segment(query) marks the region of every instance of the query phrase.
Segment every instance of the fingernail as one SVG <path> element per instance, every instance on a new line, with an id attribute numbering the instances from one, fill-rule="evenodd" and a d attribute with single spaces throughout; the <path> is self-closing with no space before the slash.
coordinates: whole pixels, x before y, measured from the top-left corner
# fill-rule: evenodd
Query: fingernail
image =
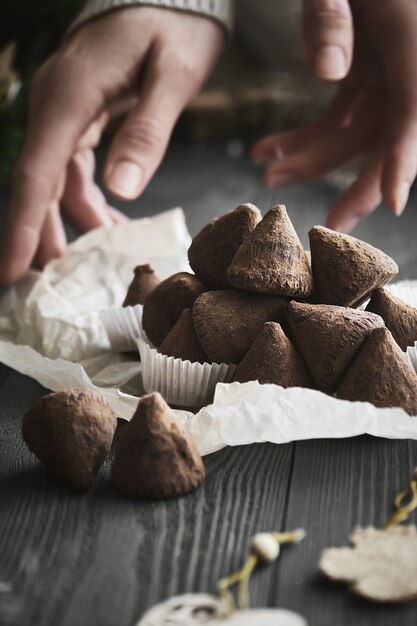
<path id="1" fill-rule="evenodd" d="M 318 77 L 329 80 L 338 80 L 344 78 L 346 74 L 346 58 L 343 49 L 338 46 L 332 45 L 325 45 L 318 48 L 315 59 L 315 70 Z"/>
<path id="2" fill-rule="evenodd" d="M 119 161 L 109 175 L 107 183 L 110 190 L 117 195 L 126 199 L 135 199 L 140 193 L 143 175 L 143 172 L 141 167 L 135 163 L 128 161 Z"/>
<path id="3" fill-rule="evenodd" d="M 396 192 L 394 199 L 394 214 L 398 217 L 402 214 L 406 206 L 408 199 L 410 190 L 410 186 L 407 182 L 403 182 L 399 187 Z"/>
<path id="4" fill-rule="evenodd" d="M 287 171 L 282 171 L 266 178 L 265 183 L 268 188 L 273 188 L 277 187 L 291 184 L 294 182 L 296 182 L 298 177 L 296 172 L 293 170 L 285 170 Z"/>

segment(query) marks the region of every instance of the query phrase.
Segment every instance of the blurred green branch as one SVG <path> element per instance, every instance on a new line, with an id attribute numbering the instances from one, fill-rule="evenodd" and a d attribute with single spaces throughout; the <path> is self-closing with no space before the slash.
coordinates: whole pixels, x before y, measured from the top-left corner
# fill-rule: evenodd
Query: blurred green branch
<path id="1" fill-rule="evenodd" d="M 54 49 L 58 45 L 63 33 L 83 5 L 85 0 L 37 0 L 33 2 L 29 0 L 12 0 L 14 1 L 0 3 L 0 51 L 12 42 L 16 42 L 17 50 L 13 68 L 22 82 L 22 88 L 14 101 L 0 112 L 0 186 L 8 183 L 13 166 L 20 152 L 24 140 L 26 120 L 28 87 L 32 76 L 35 70 Z"/>

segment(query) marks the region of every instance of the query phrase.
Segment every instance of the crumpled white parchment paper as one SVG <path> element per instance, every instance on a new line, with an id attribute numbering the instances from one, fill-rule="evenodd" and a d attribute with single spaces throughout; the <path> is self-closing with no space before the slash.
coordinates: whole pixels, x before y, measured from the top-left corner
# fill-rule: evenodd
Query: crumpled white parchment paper
<path id="1" fill-rule="evenodd" d="M 53 392 L 76 386 L 91 387 L 100 390 L 107 398 L 119 416 L 129 421 L 134 412 L 141 392 L 140 363 L 137 356 L 113 353 L 99 314 L 100 310 L 121 306 L 135 265 L 149 262 L 162 279 L 176 272 L 189 270 L 187 255 L 190 239 L 182 210 L 177 208 L 156 216 L 93 231 L 71 244 L 63 257 L 48 264 L 43 273 L 30 272 L 23 281 L 6 292 L 0 300 L 0 362 L 34 379 Z M 377 409 L 372 404 L 337 400 L 318 391 L 297 388 L 283 389 L 277 386 L 252 383 L 218 384 L 213 404 L 202 409 L 195 415 L 185 411 L 176 411 L 179 417 L 186 423 L 202 454 L 209 454 L 224 447 L 267 441 L 281 443 L 304 439 L 349 437 L 367 433 L 379 437 L 417 439 L 417 419 L 409 417 L 402 409 Z M 407 286 L 413 296 L 417 298 L 417 284 L 408 282 Z"/>

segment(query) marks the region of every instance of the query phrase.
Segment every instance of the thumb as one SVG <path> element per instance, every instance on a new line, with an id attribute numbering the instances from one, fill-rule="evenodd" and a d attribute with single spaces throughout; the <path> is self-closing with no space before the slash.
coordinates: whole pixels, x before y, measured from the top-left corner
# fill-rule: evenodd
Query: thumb
<path id="1" fill-rule="evenodd" d="M 104 179 L 109 191 L 121 199 L 130 200 L 136 198 L 145 188 L 161 161 L 166 149 L 173 128 L 180 113 L 191 95 L 187 89 L 181 89 L 181 85 L 175 84 L 175 73 L 163 73 L 160 69 L 150 67 L 146 78 L 139 94 L 139 103 L 120 127 L 110 147 L 104 172 Z"/>
<path id="2" fill-rule="evenodd" d="M 349 71 L 351 65 L 353 52 L 353 22 L 348 0 L 304 0 L 304 7 L 303 26 L 305 43 L 310 66 L 317 77 L 327 80 L 339 80 L 345 77 Z"/>

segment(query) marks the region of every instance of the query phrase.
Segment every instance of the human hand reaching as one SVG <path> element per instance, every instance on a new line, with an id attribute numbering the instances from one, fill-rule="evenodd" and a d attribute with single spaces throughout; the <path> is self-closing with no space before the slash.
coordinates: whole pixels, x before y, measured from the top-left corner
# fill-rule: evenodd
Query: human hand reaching
<path id="1" fill-rule="evenodd" d="M 137 95 L 137 105 L 121 126 L 111 144 L 104 169 L 105 185 L 115 195 L 124 199 L 134 199 L 143 191 L 161 161 L 174 125 L 182 110 L 200 88 L 213 66 L 222 47 L 223 35 L 219 26 L 209 19 L 183 12 L 141 6 L 119 9 L 83 25 L 51 56 L 35 75 L 30 92 L 28 131 L 24 148 L 13 175 L 11 204 L 0 272 L 0 284 L 11 284 L 22 277 L 34 259 L 41 268 L 51 258 L 61 255 L 66 243 L 62 220 L 64 214 L 80 233 L 100 225 L 110 225 L 123 219 L 121 214 L 107 206 L 104 197 L 93 182 L 94 156 L 91 149 L 99 140 L 106 118 L 106 111 L 123 97 Z"/>
<path id="2" fill-rule="evenodd" d="M 255 162 L 269 162 L 264 177 L 266 184 L 274 188 L 319 177 L 347 163 L 359 155 L 367 153 L 368 158 L 358 178 L 330 209 L 327 219 L 327 226 L 347 233 L 363 218 L 372 212 L 383 199 L 393 213 L 399 217 L 405 208 L 410 187 L 416 176 L 417 162 L 417 12 L 414 0 L 304 0 L 304 37 L 310 65 L 317 76 L 329 80 L 339 80 L 345 78 L 338 93 L 320 119 L 296 131 L 265 137 L 253 147 L 252 155 Z"/>

